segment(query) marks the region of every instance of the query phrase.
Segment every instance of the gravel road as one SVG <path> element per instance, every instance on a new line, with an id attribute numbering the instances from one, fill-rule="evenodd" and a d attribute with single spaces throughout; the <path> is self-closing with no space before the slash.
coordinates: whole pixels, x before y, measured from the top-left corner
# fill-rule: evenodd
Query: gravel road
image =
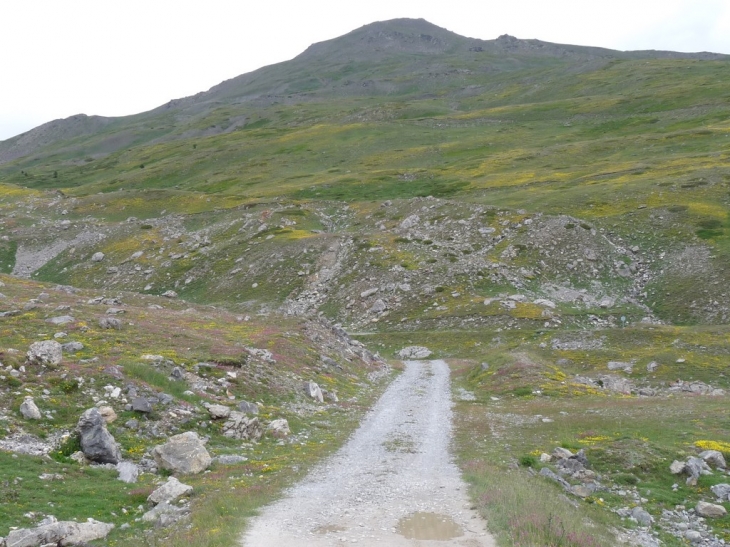
<path id="1" fill-rule="evenodd" d="M 451 434 L 451 400 L 448 364 L 438 361 L 408 361 L 404 372 L 393 382 L 344 447 L 313 471 L 281 500 L 263 509 L 260 515 L 252 520 L 242 540 L 244 547 L 339 546 L 349 544 L 388 546 L 429 546 L 493 547 L 495 543 L 487 531 L 485 523 L 470 507 L 465 485 L 449 453 Z"/>

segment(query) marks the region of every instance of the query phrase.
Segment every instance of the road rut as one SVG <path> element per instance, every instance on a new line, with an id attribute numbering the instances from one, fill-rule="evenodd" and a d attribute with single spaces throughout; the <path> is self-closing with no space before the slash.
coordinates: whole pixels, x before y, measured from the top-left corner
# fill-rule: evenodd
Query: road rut
<path id="1" fill-rule="evenodd" d="M 483 521 L 470 506 L 465 485 L 449 453 L 451 434 L 451 398 L 448 366 L 443 360 L 430 361 L 407 361 L 405 370 L 389 387 L 347 443 L 337 453 L 315 469 L 279 501 L 263 509 L 261 514 L 252 520 L 241 542 L 244 547 L 278 547 L 362 545 L 491 547 L 495 545 Z"/>

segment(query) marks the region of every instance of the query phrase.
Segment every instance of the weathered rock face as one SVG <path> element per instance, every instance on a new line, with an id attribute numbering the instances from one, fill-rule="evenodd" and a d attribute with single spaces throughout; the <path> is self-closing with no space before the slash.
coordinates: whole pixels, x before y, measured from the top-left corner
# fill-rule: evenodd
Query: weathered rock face
<path id="1" fill-rule="evenodd" d="M 253 417 L 249 418 L 246 414 L 236 411 L 231 411 L 229 416 L 223 427 L 223 432 L 225 436 L 243 440 L 258 440 L 263 434 L 262 427 L 257 417 Z"/>
<path id="2" fill-rule="evenodd" d="M 150 502 L 156 505 L 165 502 L 169 503 L 184 495 L 190 494 L 193 490 L 193 487 L 182 483 L 174 477 L 169 477 L 166 483 L 165 483 L 152 492 L 147 499 Z"/>
<path id="3" fill-rule="evenodd" d="M 312 381 L 308 381 L 304 383 L 304 390 L 308 397 L 312 398 L 316 400 L 321 403 L 324 399 L 321 389 L 318 384 Z"/>
<path id="4" fill-rule="evenodd" d="M 202 472 L 210 466 L 212 459 L 201 440 L 195 432 L 187 432 L 170 437 L 167 443 L 155 446 L 151 452 L 159 468 L 165 469 L 184 474 L 194 474 Z"/>
<path id="5" fill-rule="evenodd" d="M 101 522 L 90 519 L 86 522 L 81 523 L 72 521 L 58 521 L 53 517 L 48 517 L 39 526 L 28 529 L 20 529 L 11 531 L 5 539 L 5 546 L 10 547 L 35 547 L 50 544 L 64 546 L 82 545 L 88 542 L 106 537 L 113 528 L 114 524 Z"/>
<path id="6" fill-rule="evenodd" d="M 80 444 L 85 457 L 90 460 L 101 463 L 108 463 L 117 464 L 121 459 L 121 453 L 113 437 L 106 427 L 106 422 L 104 418 L 97 408 L 92 408 L 85 411 L 80 418 L 77 426 L 81 439 Z"/>
<path id="7" fill-rule="evenodd" d="M 60 343 L 54 340 L 45 340 L 47 341 L 36 342 L 30 345 L 30 347 L 27 353 L 27 359 L 30 364 L 49 366 L 58 366 L 62 360 L 62 347 Z"/>
<path id="8" fill-rule="evenodd" d="M 429 357 L 432 353 L 428 348 L 421 346 L 409 346 L 402 349 L 398 352 L 398 356 L 402 359 L 424 359 Z"/>
<path id="9" fill-rule="evenodd" d="M 288 422 L 286 419 L 278 419 L 273 421 L 267 426 L 267 431 L 271 432 L 271 435 L 277 438 L 283 438 L 287 437 L 290 433 Z"/>
<path id="10" fill-rule="evenodd" d="M 27 419 L 36 420 L 40 420 L 42 416 L 39 410 L 34 401 L 33 397 L 27 396 L 23 402 L 20 406 L 20 412 L 23 417 Z"/>

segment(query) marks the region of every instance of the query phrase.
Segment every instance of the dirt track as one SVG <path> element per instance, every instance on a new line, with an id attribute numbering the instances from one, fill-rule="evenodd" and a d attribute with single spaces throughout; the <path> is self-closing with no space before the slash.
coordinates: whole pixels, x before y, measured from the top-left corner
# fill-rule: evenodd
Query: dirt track
<path id="1" fill-rule="evenodd" d="M 448 365 L 444 361 L 406 362 L 406 370 L 387 390 L 346 445 L 331 458 L 319 466 L 281 500 L 265 508 L 260 516 L 252 520 L 241 542 L 246 547 L 340 546 L 348 544 L 375 545 L 392 547 L 429 545 L 475 547 L 491 547 L 495 545 L 483 521 L 470 507 L 465 485 L 451 459 L 448 448 L 451 436 L 451 402 Z"/>

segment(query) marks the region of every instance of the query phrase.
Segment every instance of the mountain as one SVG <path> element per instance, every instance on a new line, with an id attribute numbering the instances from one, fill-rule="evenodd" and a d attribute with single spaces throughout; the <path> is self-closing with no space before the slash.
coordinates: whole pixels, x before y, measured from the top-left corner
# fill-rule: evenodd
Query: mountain
<path id="1" fill-rule="evenodd" d="M 494 40 L 482 40 L 463 37 L 420 19 L 400 19 L 370 24 L 341 37 L 313 45 L 294 59 L 233 78 L 194 96 L 174 100 L 148 112 L 120 118 L 88 117 L 82 114 L 62 120 L 55 120 L 0 143 L 0 164 L 30 156 L 36 159 L 60 155 L 80 158 L 84 154 L 98 157 L 132 146 L 233 132 L 257 122 L 251 110 L 281 103 L 322 101 L 330 97 L 395 97 L 413 100 L 434 93 L 458 96 L 464 86 L 484 85 L 484 77 L 545 67 L 568 72 L 591 70 L 609 61 L 651 59 L 722 60 L 727 56 L 708 53 L 689 54 L 657 51 L 622 52 L 599 48 L 554 44 L 537 40 L 521 40 L 505 34 Z M 459 74 L 460 78 L 454 82 L 452 76 Z"/>

